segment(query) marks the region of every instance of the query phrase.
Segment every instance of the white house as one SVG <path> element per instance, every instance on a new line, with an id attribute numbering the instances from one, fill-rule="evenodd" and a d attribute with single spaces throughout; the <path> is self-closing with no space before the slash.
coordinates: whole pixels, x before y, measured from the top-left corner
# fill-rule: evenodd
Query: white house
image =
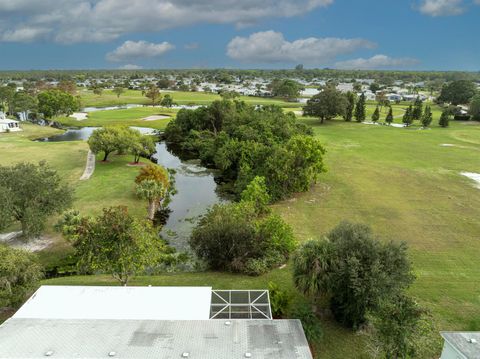
<path id="1" fill-rule="evenodd" d="M 444 339 L 444 345 L 441 357 L 440 359 L 469 359 L 480 358 L 480 332 L 441 332 L 441 334 Z"/>
<path id="2" fill-rule="evenodd" d="M 0 133 L 5 132 L 13 132 L 22 131 L 22 130 L 19 125 L 19 122 L 14 120 L 8 119 L 6 117 L 4 113 L 0 111 Z"/>

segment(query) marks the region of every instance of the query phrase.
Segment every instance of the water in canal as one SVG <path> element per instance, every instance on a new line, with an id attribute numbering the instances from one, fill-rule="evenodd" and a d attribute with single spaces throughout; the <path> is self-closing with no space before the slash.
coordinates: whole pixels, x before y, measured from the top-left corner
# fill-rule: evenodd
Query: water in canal
<path id="1" fill-rule="evenodd" d="M 217 185 L 214 180 L 215 171 L 203 167 L 198 160 L 183 160 L 168 150 L 165 142 L 159 142 L 156 146 L 156 153 L 154 156 L 158 164 L 166 168 L 170 168 L 176 171 L 175 177 L 177 193 L 172 197 L 172 201 L 169 205 L 171 212 L 167 222 L 162 231 L 162 237 L 179 250 L 183 250 L 188 249 L 188 239 L 193 228 L 199 217 L 206 212 L 207 208 L 214 204 L 226 201 L 217 192 Z M 61 141 L 70 141 L 87 140 L 96 127 L 86 127 L 78 129 L 68 129 L 65 133 L 41 140 L 58 142 Z M 154 133 L 154 129 L 146 128 L 131 127 L 140 130 L 143 134 Z"/>

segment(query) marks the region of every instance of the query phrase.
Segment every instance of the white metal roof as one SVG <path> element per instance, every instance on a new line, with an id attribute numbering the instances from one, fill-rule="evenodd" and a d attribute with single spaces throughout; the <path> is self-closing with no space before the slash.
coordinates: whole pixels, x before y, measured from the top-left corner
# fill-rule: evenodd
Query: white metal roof
<path id="1" fill-rule="evenodd" d="M 312 359 L 307 341 L 299 320 L 232 320 L 228 321 L 218 320 L 194 321 L 84 320 L 57 320 L 12 318 L 0 326 L 0 359 L 38 359 L 46 357 L 68 359 L 80 358 L 97 359 L 106 358 L 141 359 L 171 359 L 178 358 L 201 359 Z"/>
<path id="2" fill-rule="evenodd" d="M 62 319 L 120 319 L 143 320 L 208 320 L 210 315 L 211 287 L 119 287 L 97 286 L 42 286 L 37 291 L 13 316 L 13 318 Z"/>

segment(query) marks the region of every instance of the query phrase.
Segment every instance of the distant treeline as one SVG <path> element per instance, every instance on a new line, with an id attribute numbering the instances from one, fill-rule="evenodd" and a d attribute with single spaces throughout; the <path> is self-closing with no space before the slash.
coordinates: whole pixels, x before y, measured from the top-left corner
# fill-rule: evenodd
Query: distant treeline
<path id="1" fill-rule="evenodd" d="M 179 78 L 200 77 L 207 80 L 227 83 L 237 78 L 245 80 L 261 77 L 266 79 L 281 78 L 297 78 L 309 81 L 315 79 L 349 81 L 356 79 L 373 79 L 379 83 L 391 84 L 395 81 L 413 82 L 436 81 L 448 82 L 458 80 L 480 81 L 480 72 L 438 71 L 394 71 L 360 70 L 312 69 L 295 69 L 271 70 L 253 69 L 249 70 L 229 69 L 168 69 L 164 70 L 156 69 L 144 70 L 43 70 L 21 71 L 0 71 L 0 81 L 4 82 L 9 80 L 16 81 L 26 80 L 35 81 L 40 79 L 56 81 L 73 79 L 81 81 L 86 79 L 99 78 L 127 78 L 134 79 L 149 76 L 160 78 L 168 76 Z"/>

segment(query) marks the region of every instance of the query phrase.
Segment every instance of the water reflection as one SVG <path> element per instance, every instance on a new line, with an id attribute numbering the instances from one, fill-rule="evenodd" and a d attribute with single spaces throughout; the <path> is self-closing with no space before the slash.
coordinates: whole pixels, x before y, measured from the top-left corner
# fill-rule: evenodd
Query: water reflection
<path id="1" fill-rule="evenodd" d="M 214 179 L 215 171 L 201 166 L 199 160 L 185 160 L 174 154 L 169 150 L 164 142 L 160 142 L 156 144 L 156 154 L 153 156 L 157 163 L 167 168 L 175 169 L 176 173 L 175 177 L 177 192 L 173 197 L 169 206 L 171 212 L 167 222 L 162 231 L 162 237 L 169 241 L 170 244 L 178 249 L 183 250 L 188 249 L 188 239 L 195 224 L 201 215 L 205 213 L 208 207 L 214 204 L 226 201 L 217 191 L 217 185 Z M 65 133 L 42 140 L 52 142 L 87 140 L 97 127 L 85 127 L 77 129 L 69 129 Z M 140 130 L 143 134 L 154 133 L 155 130 L 148 128 L 131 127 Z"/>

